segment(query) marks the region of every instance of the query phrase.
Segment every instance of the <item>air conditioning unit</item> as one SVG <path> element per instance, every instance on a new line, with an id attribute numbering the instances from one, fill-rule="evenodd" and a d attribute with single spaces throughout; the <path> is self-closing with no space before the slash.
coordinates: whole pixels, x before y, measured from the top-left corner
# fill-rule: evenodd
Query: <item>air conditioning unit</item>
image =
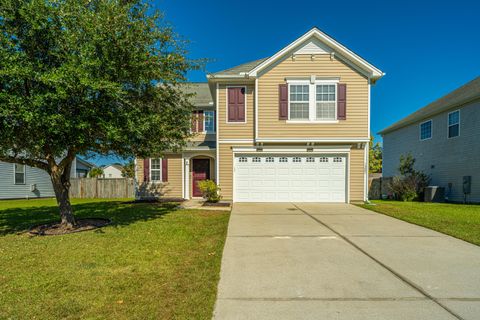
<path id="1" fill-rule="evenodd" d="M 30 187 L 30 191 L 33 192 L 36 190 L 37 190 L 37 185 L 35 184 L 31 184 Z"/>

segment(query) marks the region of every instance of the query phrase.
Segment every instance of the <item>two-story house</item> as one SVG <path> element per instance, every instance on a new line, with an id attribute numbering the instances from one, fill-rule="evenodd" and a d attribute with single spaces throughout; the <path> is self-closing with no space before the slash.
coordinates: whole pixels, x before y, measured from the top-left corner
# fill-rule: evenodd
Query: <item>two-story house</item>
<path id="1" fill-rule="evenodd" d="M 449 201 L 462 202 L 480 202 L 480 77 L 477 78 L 395 123 L 380 132 L 383 137 L 383 177 L 390 177 L 399 174 L 398 169 L 400 156 L 410 153 L 415 159 L 415 168 L 431 176 L 431 185 L 445 187 L 445 195 Z"/>
<path id="2" fill-rule="evenodd" d="M 194 122 L 194 129 L 198 134 L 183 152 L 174 154 L 167 153 L 163 159 L 136 159 L 136 173 L 139 189 L 154 185 L 161 186 L 157 191 L 167 197 L 191 198 L 201 196 L 197 186 L 198 181 L 205 179 L 215 180 L 220 187 L 224 199 L 240 202 L 342 202 L 363 201 L 367 199 L 368 147 L 370 136 L 370 86 L 385 74 L 380 70 L 317 28 L 314 28 L 270 57 L 243 64 L 224 71 L 208 74 L 206 83 L 195 83 L 188 85 L 190 92 L 197 93 L 194 102 L 197 109 L 194 116 L 202 120 Z"/>

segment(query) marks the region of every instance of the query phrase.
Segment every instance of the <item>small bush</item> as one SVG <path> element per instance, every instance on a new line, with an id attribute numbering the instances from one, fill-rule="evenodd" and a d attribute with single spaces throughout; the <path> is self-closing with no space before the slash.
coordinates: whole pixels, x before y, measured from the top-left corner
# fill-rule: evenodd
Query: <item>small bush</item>
<path id="1" fill-rule="evenodd" d="M 207 202 L 210 202 L 215 203 L 220 201 L 221 200 L 220 189 L 213 180 L 204 180 L 203 181 L 199 181 L 198 184 L 199 188 L 202 193 L 203 198 L 207 200 Z"/>
<path id="2" fill-rule="evenodd" d="M 427 175 L 422 172 L 414 170 L 413 165 L 414 167 L 415 160 L 409 153 L 408 155 L 400 157 L 400 163 L 399 170 L 402 175 L 393 177 L 392 181 L 389 186 L 390 191 L 393 193 L 394 197 L 398 200 L 409 201 L 420 200 L 422 197 L 424 192 L 424 188 L 428 186 L 430 179 Z"/>

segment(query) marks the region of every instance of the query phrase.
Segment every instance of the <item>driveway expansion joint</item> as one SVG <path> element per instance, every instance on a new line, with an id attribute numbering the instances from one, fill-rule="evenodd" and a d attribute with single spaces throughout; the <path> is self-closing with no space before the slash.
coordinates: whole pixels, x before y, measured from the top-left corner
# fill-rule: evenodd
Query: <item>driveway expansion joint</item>
<path id="1" fill-rule="evenodd" d="M 299 210 L 321 225 L 328 229 L 334 233 L 357 250 L 362 253 L 382 267 L 388 271 L 400 280 L 433 302 L 442 308 L 447 312 L 456 318 L 460 320 L 466 320 L 446 306 L 440 302 L 440 300 L 434 297 L 417 285 L 412 281 L 407 278 L 394 270 L 376 258 L 371 255 L 348 238 L 327 224 L 308 212 L 295 204 L 291 204 Z"/>

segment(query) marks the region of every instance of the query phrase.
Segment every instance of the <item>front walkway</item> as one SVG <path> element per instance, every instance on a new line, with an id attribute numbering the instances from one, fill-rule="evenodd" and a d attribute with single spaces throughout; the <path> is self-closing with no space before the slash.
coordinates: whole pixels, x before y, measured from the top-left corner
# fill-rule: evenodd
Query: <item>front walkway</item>
<path id="1" fill-rule="evenodd" d="M 228 234 L 223 256 L 220 282 L 214 316 L 215 319 L 333 319 L 337 320 L 408 319 L 480 319 L 480 247 L 465 242 L 430 230 L 351 205 L 341 204 L 271 204 L 235 204 L 231 215 Z"/>

